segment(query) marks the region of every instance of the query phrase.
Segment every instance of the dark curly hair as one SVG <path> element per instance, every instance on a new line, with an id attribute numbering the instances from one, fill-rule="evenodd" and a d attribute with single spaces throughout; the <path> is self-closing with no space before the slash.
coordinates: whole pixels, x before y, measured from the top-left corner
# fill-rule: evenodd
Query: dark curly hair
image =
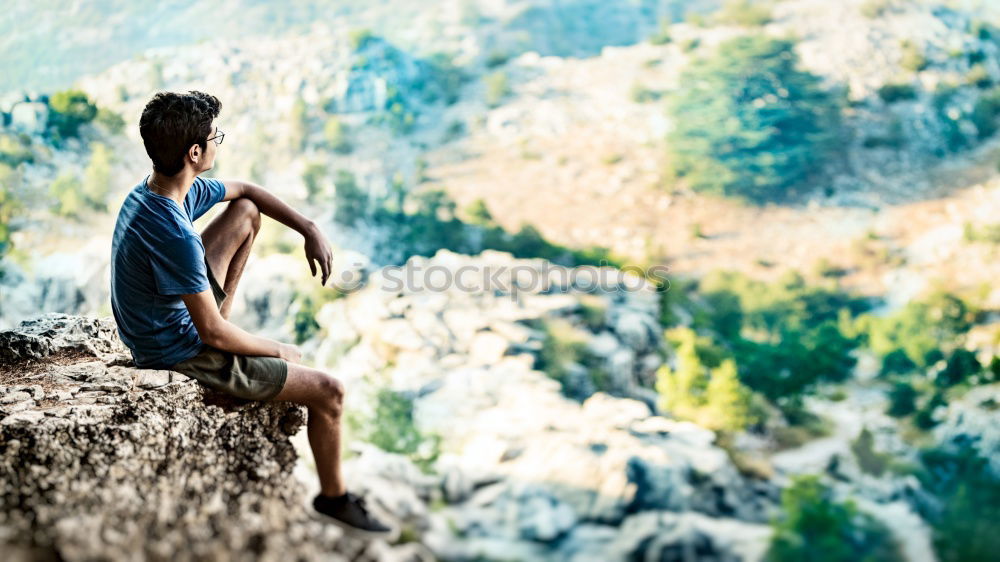
<path id="1" fill-rule="evenodd" d="M 154 170 L 167 176 L 174 176 L 184 168 L 184 158 L 189 148 L 194 144 L 198 144 L 204 151 L 207 147 L 207 137 L 212 133 L 212 122 L 219 115 L 222 105 L 216 97 L 200 91 L 190 91 L 186 94 L 170 92 L 159 92 L 146 104 L 140 119 L 140 132 L 146 151 L 153 163 Z"/>

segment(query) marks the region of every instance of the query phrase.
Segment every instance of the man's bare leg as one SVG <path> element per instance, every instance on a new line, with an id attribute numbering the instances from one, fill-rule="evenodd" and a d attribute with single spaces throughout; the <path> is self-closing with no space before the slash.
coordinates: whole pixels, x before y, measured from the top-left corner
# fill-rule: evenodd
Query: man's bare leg
<path id="1" fill-rule="evenodd" d="M 288 363 L 288 375 L 285 385 L 273 401 L 289 401 L 307 406 L 308 412 L 307 433 L 314 457 L 321 488 L 321 494 L 328 496 L 340 496 L 347 492 L 341 473 L 340 439 L 344 392 L 344 385 L 337 379 L 321 371 L 300 364 Z"/>
<path id="2" fill-rule="evenodd" d="M 242 274 L 261 224 L 261 218 L 259 210 L 251 200 L 246 198 L 238 198 L 230 201 L 225 210 L 213 219 L 201 234 L 206 253 L 206 260 L 211 268 L 213 274 L 228 296 L 219 312 L 228 320 L 233 301 L 233 297 Z"/>

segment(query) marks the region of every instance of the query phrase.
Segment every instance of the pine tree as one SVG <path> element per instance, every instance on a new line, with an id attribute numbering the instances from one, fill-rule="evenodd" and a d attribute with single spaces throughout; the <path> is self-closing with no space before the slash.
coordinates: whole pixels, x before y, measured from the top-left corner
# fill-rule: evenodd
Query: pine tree
<path id="1" fill-rule="evenodd" d="M 820 77 L 798 69 L 793 42 L 759 36 L 741 36 L 722 43 L 713 56 L 693 61 L 683 73 L 680 82 L 684 86 L 669 102 L 675 125 L 668 137 L 671 165 L 675 174 L 686 179 L 694 190 L 721 195 L 735 196 L 758 202 L 781 198 L 819 169 L 831 149 L 839 118 L 840 101 L 820 86 Z"/>

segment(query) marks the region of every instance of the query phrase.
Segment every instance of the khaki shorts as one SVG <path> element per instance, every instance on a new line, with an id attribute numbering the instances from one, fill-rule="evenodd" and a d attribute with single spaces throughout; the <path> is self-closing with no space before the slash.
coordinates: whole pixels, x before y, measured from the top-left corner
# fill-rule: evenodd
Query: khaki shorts
<path id="1" fill-rule="evenodd" d="M 287 379 L 288 365 L 286 361 L 277 357 L 239 355 L 208 346 L 197 355 L 174 365 L 169 369 L 186 375 L 217 391 L 244 399 L 253 400 L 269 400 L 279 393 Z M 223 302 L 228 296 L 217 282 L 206 260 L 208 276 L 217 305 L 221 309 Z"/>

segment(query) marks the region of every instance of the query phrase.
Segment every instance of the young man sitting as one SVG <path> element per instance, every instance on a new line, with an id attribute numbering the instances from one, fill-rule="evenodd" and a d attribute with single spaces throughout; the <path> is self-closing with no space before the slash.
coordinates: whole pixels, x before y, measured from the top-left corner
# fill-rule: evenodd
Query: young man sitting
<path id="1" fill-rule="evenodd" d="M 213 95 L 192 91 L 186 94 L 159 92 L 146 105 L 140 119 L 140 133 L 154 170 L 126 196 L 117 218 L 111 249 L 111 304 L 120 337 L 131 350 L 135 364 L 140 368 L 167 369 L 183 373 L 218 391 L 244 399 L 290 401 L 308 408 L 308 434 L 322 490 L 313 500 L 314 514 L 360 536 L 385 537 L 395 532 L 369 513 L 363 498 L 346 490 L 340 465 L 340 428 L 345 386 L 329 374 L 303 365 L 298 347 L 253 335 L 228 321 L 234 295 L 261 224 L 262 213 L 303 235 L 305 254 L 314 278 L 319 267 L 323 286 L 330 275 L 332 255 L 330 245 L 316 224 L 263 188 L 250 182 L 202 178 L 198 175 L 212 168 L 224 135 L 214 124 L 222 105 Z M 200 234 L 194 230 L 193 222 L 222 200 L 230 202 Z"/>

